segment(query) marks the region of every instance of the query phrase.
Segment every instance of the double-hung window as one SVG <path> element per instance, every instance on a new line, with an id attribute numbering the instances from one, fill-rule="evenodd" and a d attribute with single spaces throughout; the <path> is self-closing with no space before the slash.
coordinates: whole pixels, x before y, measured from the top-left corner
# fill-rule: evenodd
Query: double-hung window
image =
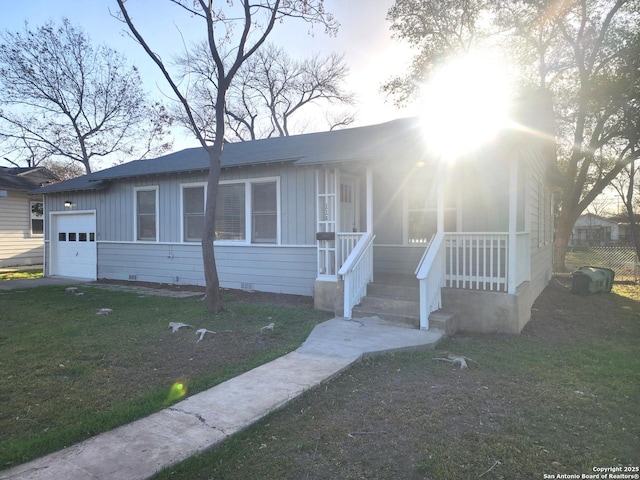
<path id="1" fill-rule="evenodd" d="M 157 229 L 158 221 L 157 217 L 158 191 L 158 187 L 139 187 L 135 189 L 135 223 L 136 241 L 157 241 Z"/>
<path id="2" fill-rule="evenodd" d="M 202 238 L 204 221 L 205 203 L 205 187 L 203 183 L 200 185 L 195 185 L 183 186 L 182 193 L 183 217 L 183 242 L 199 242 Z"/>
<path id="3" fill-rule="evenodd" d="M 239 181 L 224 181 L 219 184 L 216 207 L 215 241 L 262 244 L 278 242 L 279 180 L 276 178 Z M 194 184 L 182 186 L 183 242 L 194 242 L 202 240 L 202 228 L 204 221 L 204 216 L 206 192 L 206 184 Z"/>
<path id="4" fill-rule="evenodd" d="M 30 217 L 31 235 L 43 235 L 43 202 L 37 201 L 30 201 Z"/>

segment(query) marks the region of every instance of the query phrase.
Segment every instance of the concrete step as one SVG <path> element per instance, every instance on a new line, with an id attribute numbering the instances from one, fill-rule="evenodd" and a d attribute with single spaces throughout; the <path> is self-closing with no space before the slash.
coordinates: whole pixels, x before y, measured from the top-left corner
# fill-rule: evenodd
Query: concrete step
<path id="1" fill-rule="evenodd" d="M 457 322 L 457 313 L 440 310 L 433 312 L 429 315 L 429 330 L 440 330 L 447 336 L 455 334 L 458 329 Z"/>
<path id="2" fill-rule="evenodd" d="M 419 329 L 419 316 L 402 314 L 392 310 L 363 305 L 363 304 L 353 307 L 352 314 L 352 318 L 363 318 L 377 316 L 382 319 L 395 323 L 402 326 Z"/>
<path id="3" fill-rule="evenodd" d="M 387 311 L 392 311 L 401 314 L 410 316 L 419 317 L 420 312 L 419 307 L 419 301 L 409 300 L 390 297 L 386 297 L 375 295 L 368 295 L 361 300 L 361 306 L 370 308 L 374 308 Z"/>
<path id="4" fill-rule="evenodd" d="M 393 285 L 381 283 L 370 283 L 367 287 L 367 296 L 415 301 L 419 301 L 419 288 L 416 281 L 416 286 L 410 285 Z"/>

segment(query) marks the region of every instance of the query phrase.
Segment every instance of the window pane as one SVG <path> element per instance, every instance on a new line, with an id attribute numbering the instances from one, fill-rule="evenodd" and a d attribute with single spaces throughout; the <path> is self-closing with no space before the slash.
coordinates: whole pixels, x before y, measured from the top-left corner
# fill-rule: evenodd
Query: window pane
<path id="1" fill-rule="evenodd" d="M 252 184 L 252 242 L 257 243 L 276 243 L 277 239 L 277 185 L 274 181 L 269 183 L 260 183 Z"/>
<path id="2" fill-rule="evenodd" d="M 138 240 L 142 240 L 153 241 L 156 239 L 155 216 L 146 215 L 144 216 L 138 216 L 137 228 L 137 232 Z"/>
<path id="3" fill-rule="evenodd" d="M 184 241 L 189 242 L 194 242 L 199 241 L 202 239 L 204 220 L 204 215 L 185 215 L 184 220 Z"/>
<path id="4" fill-rule="evenodd" d="M 183 191 L 184 213 L 197 213 L 204 214 L 204 186 L 198 187 L 192 187 L 184 188 Z"/>
<path id="5" fill-rule="evenodd" d="M 43 220 L 41 219 L 32 219 L 31 224 L 32 234 L 43 234 Z"/>
<path id="6" fill-rule="evenodd" d="M 137 192 L 137 204 L 138 214 L 155 214 L 155 204 L 156 194 L 155 190 L 141 190 Z"/>
<path id="7" fill-rule="evenodd" d="M 252 195 L 253 213 L 276 213 L 277 209 L 277 200 L 276 196 L 277 192 L 276 182 L 270 183 L 257 183 L 252 185 Z"/>
<path id="8" fill-rule="evenodd" d="M 245 184 L 226 184 L 224 185 L 219 185 L 216 213 L 216 239 L 223 240 L 243 240 L 246 238 L 245 227 Z"/>
<path id="9" fill-rule="evenodd" d="M 276 243 L 277 239 L 277 214 L 253 214 L 252 237 L 252 242 L 257 243 Z"/>

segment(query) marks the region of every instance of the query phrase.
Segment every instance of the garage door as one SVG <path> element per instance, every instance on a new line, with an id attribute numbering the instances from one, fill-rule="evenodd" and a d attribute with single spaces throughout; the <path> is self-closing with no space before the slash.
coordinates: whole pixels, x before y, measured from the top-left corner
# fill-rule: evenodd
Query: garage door
<path id="1" fill-rule="evenodd" d="M 95 280 L 97 276 L 97 251 L 95 238 L 96 222 L 94 213 L 77 213 L 72 214 L 61 214 L 52 216 L 51 247 L 52 264 L 51 275 L 79 278 L 85 278 Z"/>

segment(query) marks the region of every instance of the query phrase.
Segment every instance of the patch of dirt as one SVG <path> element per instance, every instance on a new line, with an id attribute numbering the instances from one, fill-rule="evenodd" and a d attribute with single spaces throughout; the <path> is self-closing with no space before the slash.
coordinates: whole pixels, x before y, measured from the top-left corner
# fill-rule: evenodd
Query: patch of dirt
<path id="1" fill-rule="evenodd" d="M 297 295 L 243 290 L 220 288 L 223 301 L 228 301 L 261 304 L 268 304 L 313 307 L 313 301 L 312 297 Z M 96 283 L 148 288 L 153 289 L 166 290 L 178 292 L 196 292 L 205 293 L 205 287 L 192 285 L 182 285 L 159 283 L 131 281 L 101 279 Z"/>

